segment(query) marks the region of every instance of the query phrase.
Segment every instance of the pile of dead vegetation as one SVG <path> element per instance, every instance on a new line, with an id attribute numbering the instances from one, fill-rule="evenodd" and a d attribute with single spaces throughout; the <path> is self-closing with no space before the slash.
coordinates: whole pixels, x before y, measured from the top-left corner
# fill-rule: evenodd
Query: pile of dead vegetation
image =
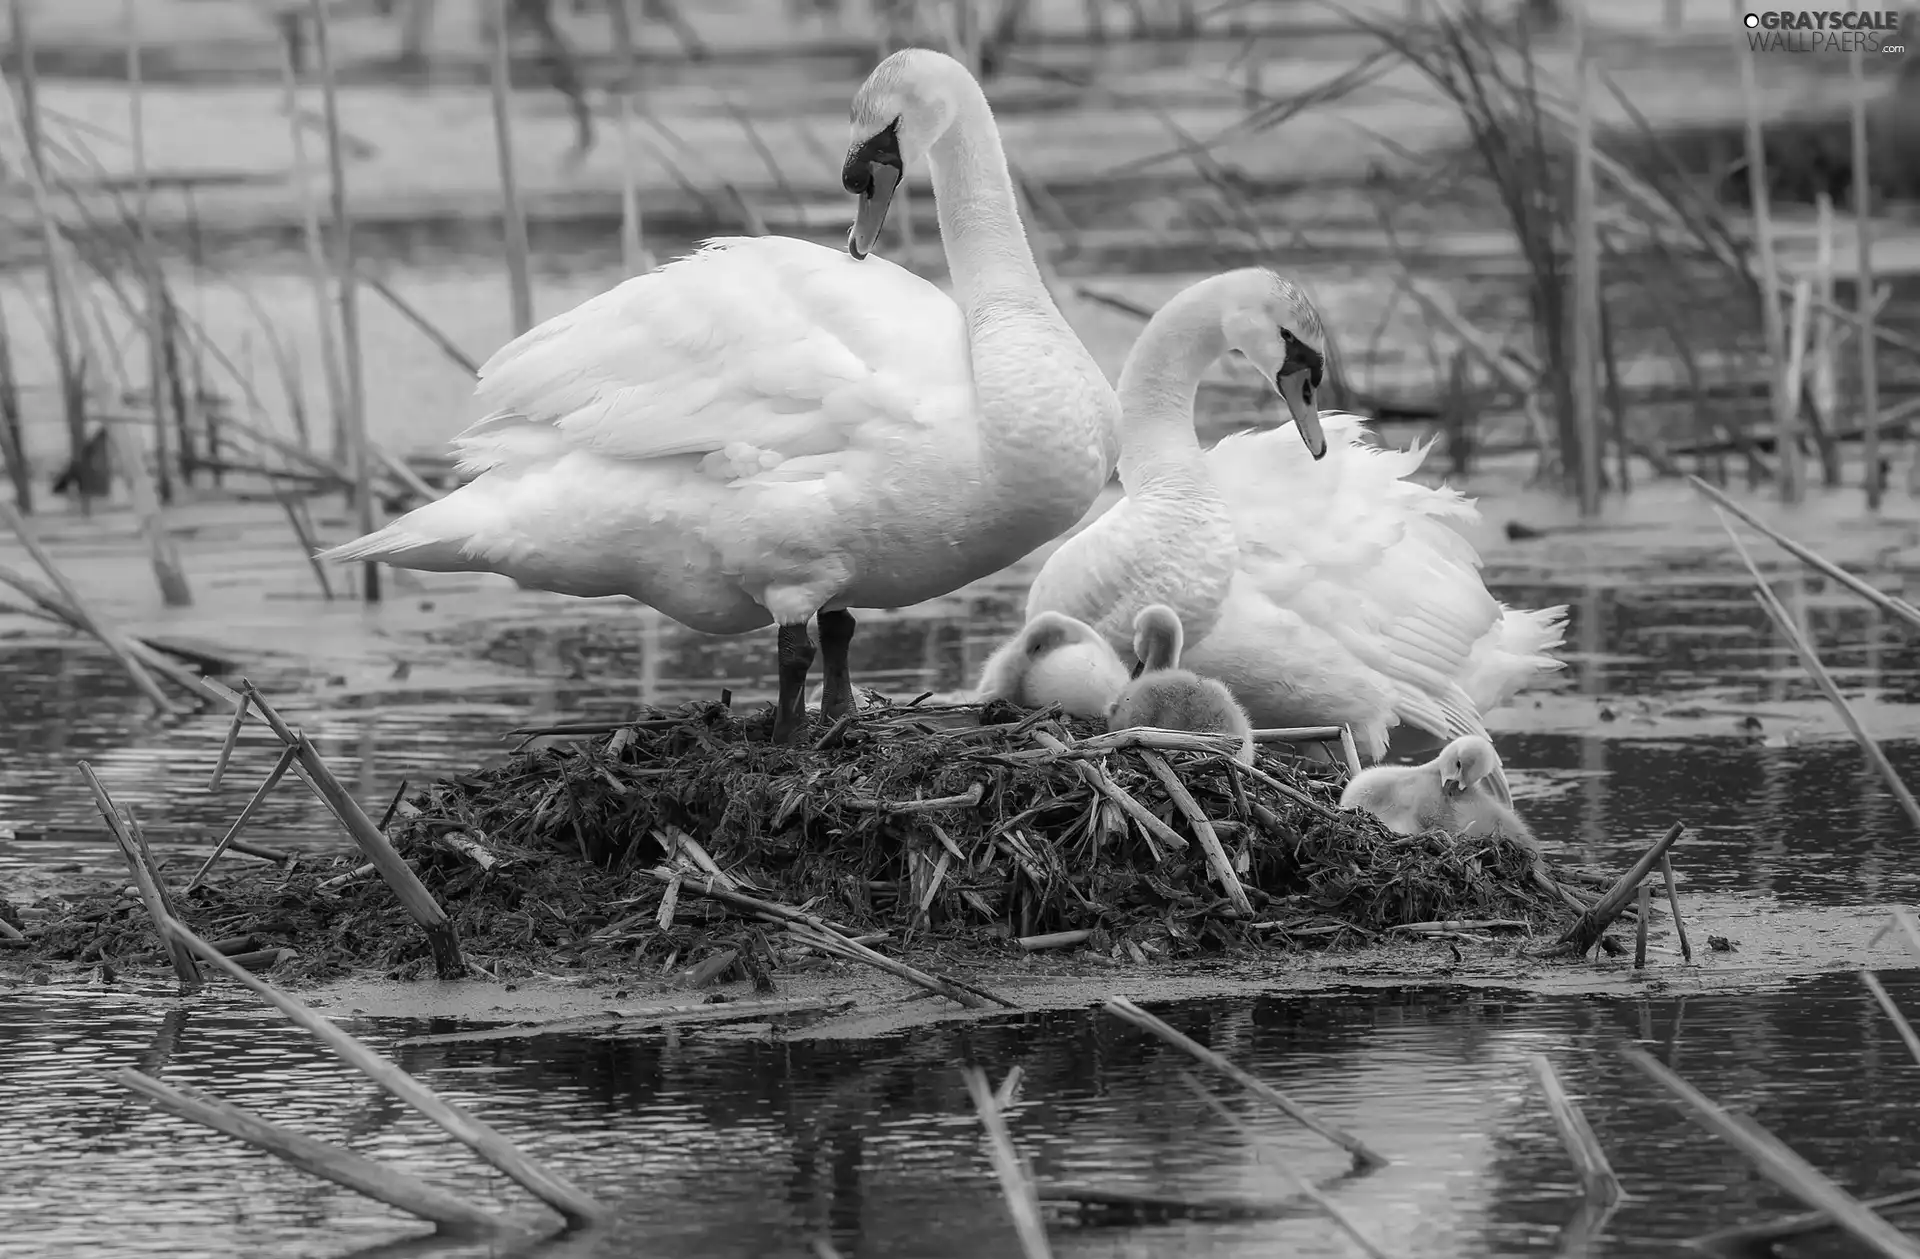
<path id="1" fill-rule="evenodd" d="M 1253 767 L 1230 760 L 1209 738 L 1145 731 L 1114 733 L 1005 705 L 872 708 L 799 748 L 769 742 L 769 713 L 737 714 L 725 702 L 696 704 L 617 727 L 556 727 L 497 766 L 434 783 L 397 804 L 384 829 L 453 921 L 467 960 L 501 977 L 600 965 L 667 973 L 734 944 L 747 959 L 766 954 L 749 898 L 804 912 L 846 934 L 888 936 L 891 945 L 1003 951 L 1011 938 L 1087 931 L 1087 945 L 1139 959 L 1246 947 L 1364 941 L 1394 926 L 1457 919 L 1521 920 L 1542 928 L 1567 914 L 1558 892 L 1535 877 L 1528 853 L 1490 839 L 1391 835 L 1370 817 L 1337 809 L 1338 771 L 1266 744 Z M 424 939 L 389 890 L 355 857 L 226 870 L 176 898 L 179 915 L 203 937 L 257 950 L 291 947 L 275 973 L 322 975 L 372 966 L 400 976 L 429 973 Z M 73 901 L 45 920 L 35 943 L 54 958 L 107 961 L 158 950 L 137 898 L 116 892 Z"/>

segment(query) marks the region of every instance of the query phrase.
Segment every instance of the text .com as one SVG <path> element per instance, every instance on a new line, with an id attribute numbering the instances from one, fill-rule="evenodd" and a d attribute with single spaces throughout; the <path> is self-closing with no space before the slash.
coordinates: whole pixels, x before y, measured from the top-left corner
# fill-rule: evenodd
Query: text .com
<path id="1" fill-rule="evenodd" d="M 1750 50 L 1757 52 L 1853 52 L 1900 54 L 1906 51 L 1897 38 L 1902 23 L 1899 11 L 1828 11 L 1767 11 L 1747 14 L 1744 19 Z"/>

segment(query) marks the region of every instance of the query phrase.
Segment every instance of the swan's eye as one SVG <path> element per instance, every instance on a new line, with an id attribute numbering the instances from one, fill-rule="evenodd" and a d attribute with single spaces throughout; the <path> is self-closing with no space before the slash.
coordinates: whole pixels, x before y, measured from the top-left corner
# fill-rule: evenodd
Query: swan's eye
<path id="1" fill-rule="evenodd" d="M 1307 383 L 1302 385 L 1302 400 L 1307 403 L 1312 403 L 1315 391 L 1312 383 Z"/>
<path id="2" fill-rule="evenodd" d="M 1296 336 L 1288 329 L 1283 327 L 1280 331 L 1283 343 L 1290 346 L 1296 343 Z"/>

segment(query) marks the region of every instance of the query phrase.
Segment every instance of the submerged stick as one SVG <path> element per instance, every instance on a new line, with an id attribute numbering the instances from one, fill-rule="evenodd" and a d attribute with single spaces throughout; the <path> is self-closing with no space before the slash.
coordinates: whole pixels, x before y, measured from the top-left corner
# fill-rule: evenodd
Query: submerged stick
<path id="1" fill-rule="evenodd" d="M 1628 1046 L 1621 1051 L 1627 1060 L 1674 1096 L 1697 1122 L 1743 1152 L 1766 1178 L 1810 1206 L 1830 1213 L 1840 1226 L 1880 1254 L 1897 1259 L 1920 1259 L 1920 1249 L 1906 1236 L 1851 1196 L 1754 1121 L 1727 1111 L 1643 1051 Z"/>
<path id="2" fill-rule="evenodd" d="M 1675 822 L 1598 901 L 1556 940 L 1555 946 L 1570 946 L 1575 956 L 1583 956 L 1593 948 L 1605 931 L 1634 898 L 1638 889 L 1668 850 L 1682 835 L 1685 829 L 1684 822 Z"/>
<path id="3" fill-rule="evenodd" d="M 250 698 L 253 708 L 285 744 L 293 749 L 306 782 L 322 800 L 375 867 L 407 911 L 423 929 L 440 978 L 454 980 L 467 972 L 453 924 L 437 901 L 381 831 L 373 823 L 303 733 L 293 731 L 251 683 L 243 680 L 243 693 Z"/>
<path id="4" fill-rule="evenodd" d="M 1253 918 L 1253 908 L 1211 823 L 1182 782 L 1157 752 L 1142 750 L 1141 757 L 1192 827 L 1211 868 L 1236 912 L 1245 920 Z"/>
<path id="5" fill-rule="evenodd" d="M 1735 1226 L 1687 1239 L 1685 1244 L 1690 1248 L 1711 1254 L 1757 1253 L 1768 1244 L 1837 1227 L 1837 1221 L 1826 1211 L 1814 1210 L 1756 1224 Z M 1876 1211 L 1889 1207 L 1902 1206 L 1920 1202 L 1920 1189 L 1911 1189 L 1861 1201 L 1861 1205 Z"/>
<path id="6" fill-rule="evenodd" d="M 1360 1166 L 1386 1166 L 1390 1162 L 1357 1138 L 1316 1118 L 1278 1090 L 1239 1067 L 1223 1056 L 1186 1036 L 1124 997 L 1111 997 L 1101 1006 L 1105 1011 L 1150 1033 L 1260 1097 L 1312 1131 L 1348 1151 Z"/>
<path id="7" fill-rule="evenodd" d="M 1836 710 L 1855 741 L 1907 815 L 1916 831 L 1920 831 L 1920 806 L 1879 744 L 1865 728 L 1825 668 L 1811 644 L 1800 632 L 1792 617 L 1774 595 L 1729 521 L 1721 512 L 1721 522 L 1756 584 L 1755 598 L 1799 658 L 1804 669 Z"/>
<path id="8" fill-rule="evenodd" d="M 122 854 L 159 937 L 166 947 L 180 985 L 187 990 L 197 989 L 205 982 L 193 954 L 167 933 L 166 926 L 172 919 L 159 874 L 89 763 L 83 760 L 77 764 L 92 793 L 98 809 Z"/>
<path id="9" fill-rule="evenodd" d="M 1872 993 L 1895 1027 L 1912 1056 L 1920 1064 L 1920 1037 L 1914 1030 L 1875 974 L 1871 970 L 1862 969 L 1859 973 L 1863 982 Z"/>
<path id="10" fill-rule="evenodd" d="M 983 1071 L 969 1066 L 961 1071 L 987 1136 L 989 1157 L 1007 1203 L 1026 1259 L 1050 1259 L 1051 1254 L 1034 1186 L 1022 1165 L 993 1091 Z"/>
<path id="11" fill-rule="evenodd" d="M 421 1114 L 556 1211 L 573 1227 L 588 1224 L 606 1216 L 605 1208 L 571 1182 L 531 1161 L 511 1140 L 465 1110 L 441 1098 L 385 1056 L 367 1046 L 295 998 L 243 969 L 175 920 L 168 919 L 162 933 L 183 942 L 194 953 L 265 1000 L 389 1093 Z"/>
<path id="12" fill-rule="evenodd" d="M 233 1104 L 198 1091 L 169 1085 L 129 1067 L 112 1073 L 112 1078 L 161 1109 L 200 1124 L 277 1157 L 300 1170 L 437 1225 L 442 1232 L 458 1236 L 486 1235 L 501 1229 L 506 1219 L 397 1168 L 269 1122 Z"/>
<path id="13" fill-rule="evenodd" d="M 1592 1201 L 1609 1204 L 1620 1201 L 1624 1195 L 1602 1147 L 1579 1107 L 1566 1094 L 1550 1060 L 1544 1053 L 1529 1054 L 1529 1064 L 1541 1088 L 1546 1105 L 1578 1174 L 1587 1198 Z"/>

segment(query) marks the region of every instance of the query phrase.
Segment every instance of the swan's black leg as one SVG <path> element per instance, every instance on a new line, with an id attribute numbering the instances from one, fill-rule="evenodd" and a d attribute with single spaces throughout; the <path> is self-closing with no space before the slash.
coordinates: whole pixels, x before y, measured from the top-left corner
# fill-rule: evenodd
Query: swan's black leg
<path id="1" fill-rule="evenodd" d="M 772 736 L 775 742 L 796 743 L 802 741 L 807 729 L 805 698 L 807 679 L 816 651 L 805 621 L 797 624 L 780 626 L 778 630 L 778 667 L 780 687 Z"/>
<path id="2" fill-rule="evenodd" d="M 848 657 L 850 645 L 856 629 L 856 620 L 850 612 L 843 610 L 823 611 L 818 614 L 823 672 L 822 718 L 833 723 L 853 710 L 854 700 Z"/>

